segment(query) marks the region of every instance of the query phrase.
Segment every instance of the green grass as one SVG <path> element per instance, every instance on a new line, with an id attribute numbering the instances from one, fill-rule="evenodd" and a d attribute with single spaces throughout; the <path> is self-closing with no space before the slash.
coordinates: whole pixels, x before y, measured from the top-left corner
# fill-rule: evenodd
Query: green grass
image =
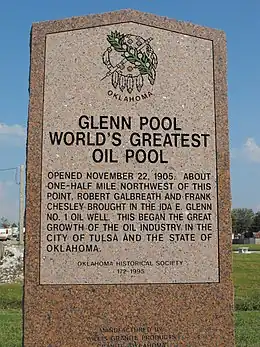
<path id="1" fill-rule="evenodd" d="M 19 283 L 15 283 L 13 284 L 0 284 L 0 309 L 21 309 L 22 305 L 21 303 L 22 295 L 23 286 Z"/>
<path id="2" fill-rule="evenodd" d="M 260 244 L 233 244 L 232 247 L 233 251 L 239 250 L 237 249 L 243 247 L 247 247 L 250 249 L 248 250 L 255 251 L 260 251 Z"/>
<path id="3" fill-rule="evenodd" d="M 235 304 L 236 310 L 260 310 L 260 254 L 233 254 L 233 279 L 235 291 Z"/>
<path id="4" fill-rule="evenodd" d="M 11 309 L 1 310 L 0 308 L 0 347 L 21 347 L 22 335 L 22 318 L 21 309 Z M 0 289 L 2 289 L 1 285 Z"/>
<path id="5" fill-rule="evenodd" d="M 0 287 L 0 347 L 21 347 L 22 333 L 22 306 L 21 302 L 22 298 L 22 292 L 23 288 L 21 284 L 17 283 L 13 284 L 1 284 Z"/>
<path id="6" fill-rule="evenodd" d="M 236 310 L 235 315 L 236 347 L 260 347 L 260 254 L 233 254 L 233 278 L 235 290 L 235 306 Z M 6 284 L 0 285 L 0 347 L 21 347 L 22 333 L 22 314 L 21 310 L 22 284 Z M 257 245 L 260 251 L 260 245 Z"/>
<path id="7" fill-rule="evenodd" d="M 260 345 L 260 313 L 259 311 L 245 312 L 241 311 L 237 311 L 235 314 L 236 330 L 236 347 L 259 347 Z"/>
<path id="8" fill-rule="evenodd" d="M 260 254 L 233 254 L 233 280 L 235 291 L 235 323 L 236 347 L 260 347 L 260 272 Z M 249 246 L 255 246 L 254 244 Z"/>

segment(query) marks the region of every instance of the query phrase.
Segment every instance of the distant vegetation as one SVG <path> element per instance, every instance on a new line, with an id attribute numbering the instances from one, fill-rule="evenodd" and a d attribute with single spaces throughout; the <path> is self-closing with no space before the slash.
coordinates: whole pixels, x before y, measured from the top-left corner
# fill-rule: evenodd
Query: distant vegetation
<path id="1" fill-rule="evenodd" d="M 6 228 L 13 227 L 17 227 L 17 224 L 14 222 L 10 222 L 7 218 L 3 217 L 1 217 L 0 220 L 0 228 Z"/>
<path id="2" fill-rule="evenodd" d="M 253 233 L 255 233 L 260 231 L 260 211 L 254 213 L 252 209 L 242 208 L 236 208 L 232 210 L 232 230 L 235 235 L 239 234 L 249 238 L 249 237 L 253 237 Z"/>

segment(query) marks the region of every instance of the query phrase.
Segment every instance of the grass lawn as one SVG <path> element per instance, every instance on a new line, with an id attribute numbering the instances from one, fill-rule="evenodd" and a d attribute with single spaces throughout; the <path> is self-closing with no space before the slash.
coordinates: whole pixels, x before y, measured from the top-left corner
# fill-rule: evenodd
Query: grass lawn
<path id="1" fill-rule="evenodd" d="M 259 347 L 260 345 L 260 311 L 238 311 L 235 313 L 236 323 L 236 347 Z"/>
<path id="2" fill-rule="evenodd" d="M 235 315 L 236 327 L 236 347 L 260 347 L 260 254 L 233 254 L 233 275 L 235 291 L 235 304 L 236 310 Z M 22 333 L 22 317 L 21 308 L 22 284 L 4 284 L 0 286 L 0 347 L 21 347 Z"/>
<path id="3" fill-rule="evenodd" d="M 1 310 L 0 308 L 0 347 L 21 347 L 22 335 L 22 318 L 21 309 L 11 309 Z M 1 291 L 1 286 L 0 289 Z"/>
<path id="4" fill-rule="evenodd" d="M 21 303 L 22 297 L 22 289 L 23 291 L 22 285 L 18 283 L 13 283 L 15 284 L 0 284 L 0 310 L 7 309 L 21 309 L 22 305 Z"/>
<path id="5" fill-rule="evenodd" d="M 0 347 L 21 347 L 22 333 L 22 313 L 21 309 L 22 289 L 22 284 L 1 284 L 0 287 Z"/>
<path id="6" fill-rule="evenodd" d="M 233 276 L 235 292 L 235 304 L 236 310 L 245 311 L 249 311 L 256 310 L 260 311 L 260 254 L 233 254 Z"/>

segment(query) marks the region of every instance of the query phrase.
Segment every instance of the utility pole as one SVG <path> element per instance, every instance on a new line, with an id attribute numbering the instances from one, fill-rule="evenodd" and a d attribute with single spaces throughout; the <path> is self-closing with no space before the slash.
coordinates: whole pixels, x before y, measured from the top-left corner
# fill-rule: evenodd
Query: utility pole
<path id="1" fill-rule="evenodd" d="M 24 165 L 20 165 L 20 191 L 19 210 L 19 243 L 22 244 L 24 243 L 23 226 L 24 228 Z"/>

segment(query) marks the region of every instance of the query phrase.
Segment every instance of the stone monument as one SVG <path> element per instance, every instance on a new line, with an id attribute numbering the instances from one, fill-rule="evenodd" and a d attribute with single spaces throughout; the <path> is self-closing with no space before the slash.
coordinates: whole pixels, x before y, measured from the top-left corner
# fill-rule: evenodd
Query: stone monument
<path id="1" fill-rule="evenodd" d="M 231 279 L 231 231 L 226 66 L 226 47 L 225 34 L 220 31 L 132 10 L 124 10 L 110 13 L 33 24 L 31 37 L 30 98 L 27 152 L 27 201 L 24 306 L 24 347 L 106 347 L 137 346 L 143 347 L 182 346 L 234 346 L 233 325 L 233 287 Z"/>

